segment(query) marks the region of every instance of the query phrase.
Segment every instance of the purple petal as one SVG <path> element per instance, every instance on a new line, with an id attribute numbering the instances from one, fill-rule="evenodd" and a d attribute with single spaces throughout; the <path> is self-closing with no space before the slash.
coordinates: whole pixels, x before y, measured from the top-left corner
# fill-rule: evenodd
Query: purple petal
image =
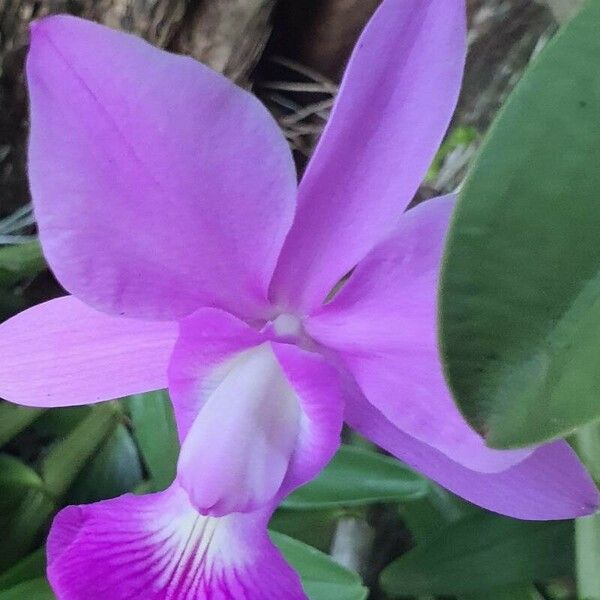
<path id="1" fill-rule="evenodd" d="M 193 503 L 201 513 L 219 516 L 232 512 L 249 512 L 270 503 L 316 475 L 332 457 L 339 445 L 343 414 L 343 405 L 337 372 L 321 357 L 292 345 L 271 341 L 231 315 L 215 309 L 204 309 L 183 320 L 169 370 L 169 386 L 183 443 L 178 468 L 181 484 L 188 492 Z"/>
<path id="2" fill-rule="evenodd" d="M 464 466 L 484 472 L 500 471 L 530 455 L 530 450 L 504 451 L 487 448 L 483 440 L 466 422 L 455 405 L 444 378 L 437 346 L 437 283 L 445 236 L 455 200 L 452 195 L 428 201 L 405 213 L 393 235 L 379 245 L 360 263 L 347 283 L 333 300 L 307 321 L 306 329 L 312 337 L 337 352 L 344 365 L 351 373 L 369 401 L 393 423 L 408 434 L 436 448 Z"/>
<path id="3" fill-rule="evenodd" d="M 0 325 L 0 396 L 9 401 L 30 406 L 46 407 L 88 404 L 166 387 L 168 362 L 177 336 L 177 323 L 154 322 L 108 316 L 87 306 L 75 298 L 67 296 L 38 305 L 23 312 Z"/>
<path id="4" fill-rule="evenodd" d="M 54 522 L 48 541 L 48 576 L 56 595 L 62 600 L 131 600 L 141 598 L 145 600 L 282 600 L 306 600 L 298 577 L 269 540 L 266 527 L 271 510 L 248 514 L 236 514 L 221 518 L 203 517 L 194 510 L 183 490 L 175 485 L 164 492 L 146 496 L 129 495 L 87 506 L 71 506 L 59 513 Z"/>
<path id="5" fill-rule="evenodd" d="M 516 518 L 530 520 L 549 520 L 568 519 L 593 513 L 598 507 L 600 500 L 595 484 L 566 442 L 555 442 L 537 448 L 533 454 L 520 463 L 500 473 L 480 473 L 466 468 L 451 460 L 437 450 L 397 429 L 376 409 L 358 394 L 352 394 L 346 405 L 346 420 L 350 426 L 413 468 L 465 499 L 489 510 Z"/>
<path id="6" fill-rule="evenodd" d="M 271 275 L 295 208 L 296 174 L 289 149 L 274 120 L 256 98 L 196 61 L 157 50 L 140 39 L 79 19 L 62 16 L 44 19 L 33 25 L 27 68 L 31 106 L 31 134 L 29 152 L 29 176 L 44 253 L 61 283 L 72 293 L 96 308 L 124 315 L 168 320 L 184 316 L 203 306 L 214 305 L 248 317 L 267 312 L 266 294 Z"/>
<path id="7" fill-rule="evenodd" d="M 197 392 L 205 401 L 182 446 L 178 467 L 181 483 L 189 493 L 192 503 L 204 514 L 220 516 L 233 512 L 249 512 L 272 502 L 282 485 L 296 445 L 299 432 L 301 412 L 298 400 L 278 362 L 269 343 L 265 342 L 235 356 L 227 363 L 218 366 L 209 390 L 201 383 L 202 391 Z"/>
<path id="8" fill-rule="evenodd" d="M 456 104 L 463 70 L 466 47 L 464 0 L 385 0 L 359 39 L 347 69 L 333 113 L 301 183 L 295 222 L 283 248 L 271 287 L 271 296 L 281 307 L 308 311 L 321 303 L 338 280 L 359 262 L 374 245 L 392 230 L 420 184 L 442 139 Z"/>
<path id="9" fill-rule="evenodd" d="M 183 442 L 188 435 L 208 395 L 216 388 L 230 366 L 230 362 L 240 353 L 264 343 L 266 339 L 263 335 L 228 313 L 215 309 L 201 309 L 181 322 L 179 336 L 171 357 L 168 373 L 170 393 L 173 403 L 180 440 Z"/>
<path id="10" fill-rule="evenodd" d="M 314 478 L 333 457 L 340 446 L 345 398 L 338 373 L 334 367 L 318 354 L 303 350 L 293 345 L 272 343 L 273 350 L 284 373 L 295 393 L 302 411 L 297 445 L 279 495 L 280 499 L 288 495 L 292 490 Z"/>

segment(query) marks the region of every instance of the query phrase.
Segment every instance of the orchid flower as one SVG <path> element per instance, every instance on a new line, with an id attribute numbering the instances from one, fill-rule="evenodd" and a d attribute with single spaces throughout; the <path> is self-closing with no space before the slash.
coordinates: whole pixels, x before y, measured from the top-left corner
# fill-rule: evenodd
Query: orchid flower
<path id="1" fill-rule="evenodd" d="M 29 174 L 40 239 L 50 267 L 70 295 L 31 308 L 0 326 L 0 394 L 11 402 L 38 407 L 81 405 L 168 387 L 174 407 L 181 444 L 176 481 L 166 491 L 141 497 L 129 495 L 87 506 L 67 507 L 56 518 L 48 541 L 49 577 L 59 600 L 137 599 L 298 600 L 305 598 L 299 578 L 267 537 L 267 521 L 281 499 L 322 470 L 338 448 L 343 422 L 448 489 L 490 510 L 524 519 L 562 519 L 593 512 L 598 502 L 596 487 L 564 441 L 512 452 L 490 449 L 461 417 L 444 382 L 436 341 L 436 287 L 445 234 L 455 199 L 448 195 L 406 211 L 446 131 L 457 100 L 465 58 L 465 9 L 463 0 L 384 0 L 355 47 L 330 119 L 299 186 L 290 150 L 272 117 L 255 97 L 194 60 L 163 52 L 134 37 L 74 17 L 56 16 L 34 23 L 27 69 L 31 107 Z"/>

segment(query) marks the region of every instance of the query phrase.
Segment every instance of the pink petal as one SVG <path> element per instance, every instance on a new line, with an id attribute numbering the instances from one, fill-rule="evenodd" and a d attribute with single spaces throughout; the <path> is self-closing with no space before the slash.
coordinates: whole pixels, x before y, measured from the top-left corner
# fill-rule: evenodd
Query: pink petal
<path id="1" fill-rule="evenodd" d="M 337 351 L 344 365 L 352 374 L 368 400 L 394 424 L 408 434 L 436 448 L 464 466 L 484 472 L 500 471 L 525 458 L 531 450 L 501 451 L 487 448 L 482 438 L 467 424 L 457 408 L 445 382 L 437 347 L 437 282 L 445 235 L 455 198 L 448 196 L 429 201 L 405 213 L 393 235 L 377 246 L 358 266 L 348 282 L 331 302 L 315 313 L 305 326 L 309 334 L 323 344 Z"/>
<path id="2" fill-rule="evenodd" d="M 309 311 L 322 302 L 338 280 L 357 264 L 375 244 L 394 228 L 402 212 L 413 197 L 431 162 L 449 123 L 458 97 L 466 50 L 465 7 L 463 0 L 385 0 L 359 39 L 347 69 L 333 113 L 301 183 L 296 218 L 285 244 L 271 286 L 272 299 L 285 308 Z"/>
<path id="3" fill-rule="evenodd" d="M 58 513 L 48 540 L 48 577 L 59 600 L 135 600 L 209 600 L 306 600 L 298 577 L 269 540 L 266 527 L 271 510 L 248 514 L 236 514 L 221 518 L 203 517 L 194 510 L 183 490 L 175 485 L 164 492 L 146 496 L 129 495 L 87 506 L 71 506 Z"/>
<path id="4" fill-rule="evenodd" d="M 277 494 L 286 475 L 299 435 L 301 411 L 297 397 L 285 376 L 268 341 L 237 355 L 217 370 L 226 370 L 222 378 L 217 378 L 217 385 L 206 394 L 203 405 L 182 446 L 178 467 L 181 483 L 189 492 L 192 503 L 204 514 L 220 516 L 234 511 L 249 512 L 270 503 Z"/>
<path id="5" fill-rule="evenodd" d="M 204 309 L 183 320 L 169 371 L 169 386 L 183 443 L 178 468 L 180 482 L 190 495 L 191 501 L 202 514 L 221 516 L 230 512 L 248 512 L 264 506 L 315 476 L 331 458 L 339 445 L 343 408 L 337 373 L 322 357 L 294 346 L 273 341 L 227 313 L 214 309 Z"/>
<path id="6" fill-rule="evenodd" d="M 346 420 L 350 426 L 413 468 L 465 499 L 489 510 L 516 518 L 530 520 L 549 520 L 568 519 L 593 513 L 598 507 L 600 500 L 595 484 L 567 443 L 560 441 L 541 446 L 522 462 L 500 473 L 481 473 L 470 470 L 453 461 L 437 450 L 397 429 L 378 411 L 359 395 L 354 395 L 346 403 Z"/>
<path id="7" fill-rule="evenodd" d="M 290 151 L 274 120 L 256 98 L 194 60 L 163 52 L 134 37 L 71 16 L 50 17 L 34 24 L 27 68 L 31 106 L 31 134 L 29 152 L 30 183 L 44 252 L 56 276 L 69 291 L 95 308 L 124 315 L 168 320 L 181 317 L 205 305 L 220 306 L 238 314 L 256 316 L 267 312 L 267 287 L 295 209 L 296 177 Z"/>
<path id="8" fill-rule="evenodd" d="M 319 354 L 303 350 L 293 345 L 272 343 L 274 353 L 286 377 L 297 396 L 302 411 L 297 445 L 279 495 L 280 499 L 288 495 L 292 490 L 314 478 L 333 457 L 340 444 L 345 398 L 337 371 Z"/>
<path id="9" fill-rule="evenodd" d="M 88 404 L 166 387 L 168 362 L 177 336 L 177 323 L 155 322 L 108 316 L 87 306 L 75 298 L 67 296 L 38 305 L 21 313 L 0 325 L 0 396 L 9 401 L 29 406 L 48 407 Z"/>
<path id="10" fill-rule="evenodd" d="M 206 399 L 218 385 L 230 367 L 230 362 L 240 353 L 264 343 L 266 339 L 262 334 L 228 313 L 217 309 L 202 309 L 180 322 L 180 333 L 171 358 L 168 375 L 170 394 L 173 402 L 179 437 L 182 442 L 188 435 Z"/>

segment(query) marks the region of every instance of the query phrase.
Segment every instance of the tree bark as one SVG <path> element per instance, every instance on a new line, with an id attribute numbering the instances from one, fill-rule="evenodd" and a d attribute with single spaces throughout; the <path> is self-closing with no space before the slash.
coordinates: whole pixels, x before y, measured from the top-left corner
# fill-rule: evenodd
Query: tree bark
<path id="1" fill-rule="evenodd" d="M 584 0 L 537 0 L 540 2 L 544 3 L 549 6 L 556 20 L 561 23 L 565 22 L 575 14 L 584 4 Z"/>
<path id="2" fill-rule="evenodd" d="M 208 0 L 191 9 L 187 13 L 180 29 L 174 37 L 170 48 L 182 53 L 191 55 L 242 85 L 249 84 L 251 74 L 263 52 L 271 33 L 271 17 L 277 0 L 221 0 L 217 2 Z"/>
<path id="3" fill-rule="evenodd" d="M 338 80 L 355 43 L 363 28 L 382 0 L 304 0 L 300 3 L 296 0 L 282 0 L 278 14 L 276 34 L 274 42 L 278 52 L 316 70 L 332 80 Z"/>

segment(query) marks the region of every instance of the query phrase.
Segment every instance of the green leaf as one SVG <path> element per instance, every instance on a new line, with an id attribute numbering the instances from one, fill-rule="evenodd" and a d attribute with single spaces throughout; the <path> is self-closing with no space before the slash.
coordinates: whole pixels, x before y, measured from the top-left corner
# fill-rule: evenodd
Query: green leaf
<path id="1" fill-rule="evenodd" d="M 309 546 L 282 534 L 271 532 L 272 540 L 280 549 L 289 563 L 297 570 L 301 577 L 304 589 L 310 600 L 363 600 L 367 597 L 368 591 L 362 584 L 360 577 L 356 574 L 346 569 L 332 560 L 329 556 Z"/>
<path id="2" fill-rule="evenodd" d="M 591 599 L 600 598 L 600 512 L 594 515 L 576 520 L 576 562 L 578 597 Z M 600 482 L 600 425 L 592 424 L 581 429 L 577 434 L 576 441 L 579 454 L 582 460 L 595 480 Z"/>
<path id="3" fill-rule="evenodd" d="M 511 586 L 510 587 L 502 588 L 495 590 L 490 590 L 482 593 L 462 595 L 459 600 L 543 600 L 543 598 L 533 586 Z"/>
<path id="4" fill-rule="evenodd" d="M 525 446 L 563 436 L 581 425 L 600 418 L 598 351 L 600 343 L 600 133 L 600 2 L 591 1 L 541 52 L 501 111 L 463 188 L 448 239 L 440 296 L 442 350 L 449 383 L 466 418 L 486 436 L 489 446 L 501 448 Z"/>
<path id="5" fill-rule="evenodd" d="M 456 595 L 484 592 L 497 587 L 528 583 L 542 579 L 572 574 L 573 568 L 573 526 L 571 522 L 542 522 L 520 521 L 498 516 L 490 513 L 481 513 L 453 524 L 441 531 L 439 535 L 416 547 L 392 563 L 381 574 L 381 585 L 390 596 L 429 594 Z"/>
<path id="6" fill-rule="evenodd" d="M 60 498 L 65 494 L 80 472 L 116 427 L 121 417 L 118 407 L 110 402 L 93 406 L 86 417 L 63 439 L 54 444 L 42 464 L 41 472 L 47 488 L 55 497 Z"/>
<path id="7" fill-rule="evenodd" d="M 29 551 L 33 542 L 41 529 L 46 523 L 54 507 L 52 499 L 45 491 L 43 482 L 37 473 L 15 458 L 5 455 L 0 455 L 0 530 L 2 537 L 0 544 L 0 570 L 12 565 Z"/>
<path id="8" fill-rule="evenodd" d="M 127 400 L 127 406 L 132 420 L 133 432 L 148 470 L 156 491 L 163 490 L 171 484 L 176 474 L 176 467 L 179 450 L 179 444 L 176 427 L 170 400 L 166 391 L 157 391 L 139 395 L 130 396 Z"/>
<path id="9" fill-rule="evenodd" d="M 78 406 L 59 408 L 47 410 L 36 420 L 32 423 L 32 428 L 36 435 L 43 438 L 65 438 L 92 410 L 92 406 L 86 405 L 82 406 Z"/>
<path id="10" fill-rule="evenodd" d="M 40 548 L 22 560 L 10 569 L 0 575 L 0 590 L 11 588 L 23 582 L 36 578 L 44 576 L 46 565 L 46 557 L 45 548 Z"/>
<path id="11" fill-rule="evenodd" d="M 13 316 L 24 308 L 24 304 L 22 296 L 18 295 L 11 290 L 8 291 L 0 288 L 0 322 L 1 322 Z"/>
<path id="12" fill-rule="evenodd" d="M 315 509 L 304 511 L 279 508 L 272 517 L 268 527 L 272 530 L 284 534 L 325 552 L 330 549 L 333 537 L 336 530 L 338 521 L 343 512 L 336 509 L 327 509 L 321 510 Z"/>
<path id="13" fill-rule="evenodd" d="M 67 499 L 67 504 L 85 504 L 116 497 L 133 490 L 142 480 L 143 475 L 142 468 L 136 446 L 124 425 L 119 424 L 111 435 L 104 443 L 86 468 L 80 473 L 69 492 Z"/>
<path id="14" fill-rule="evenodd" d="M 431 483 L 427 496 L 416 501 L 401 504 L 399 508 L 400 514 L 407 525 L 415 541 L 419 544 L 423 543 L 438 534 L 443 529 L 451 524 L 481 511 L 473 505 L 467 503 L 435 484 Z"/>
<path id="15" fill-rule="evenodd" d="M 423 497 L 428 493 L 429 485 L 427 481 L 404 466 L 396 460 L 369 450 L 343 445 L 329 464 L 317 478 L 294 492 L 284 501 L 283 506 L 288 509 L 319 509 L 332 507 L 357 506 L 378 502 L 389 502 L 412 501 Z"/>
<path id="16" fill-rule="evenodd" d="M 43 409 L 30 408 L 19 406 L 6 402 L 0 402 L 0 447 L 10 440 L 28 426 L 42 414 Z"/>
<path id="17" fill-rule="evenodd" d="M 10 589 L 0 591 L 0 600 L 57 600 L 45 578 L 39 578 L 24 582 Z"/>
<path id="18" fill-rule="evenodd" d="M 600 514 L 596 514 L 588 517 L 577 519 L 576 523 L 577 559 L 577 578 L 579 598 L 600 598 Z"/>
<path id="19" fill-rule="evenodd" d="M 41 534 L 47 527 L 56 509 L 56 505 L 53 499 L 44 491 L 31 488 L 24 494 L 18 507 L 8 513 L 0 514 L 2 536 L 0 547 L 0 571 L 13 565 L 29 553 L 35 547 L 41 543 Z"/>
<path id="20" fill-rule="evenodd" d="M 2 454 L 0 457 L 0 488 L 3 492 L 1 500 L 5 499 L 7 489 L 12 487 L 23 488 L 43 488 L 44 485 L 42 480 L 36 472 L 16 458 L 9 455 Z"/>
<path id="21" fill-rule="evenodd" d="M 5 286 L 11 286 L 19 281 L 36 275 L 46 269 L 46 263 L 41 250 L 38 240 L 26 243 L 17 245 L 0 247 L 0 285 Z"/>
<path id="22" fill-rule="evenodd" d="M 11 481 L 24 481 L 27 487 L 19 496 L 15 497 L 15 502 L 10 511 L 2 511 L 1 517 L 2 542 L 0 546 L 0 568 L 10 566 L 29 552 L 35 544 L 40 542 L 41 533 L 47 526 L 61 499 L 67 492 L 82 470 L 114 431 L 122 416 L 116 404 L 107 403 L 91 407 L 83 419 L 62 439 L 54 443 L 41 465 L 41 477 L 24 465 L 17 466 L 18 462 L 13 460 L 8 472 Z M 2 498 L 6 497 L 7 485 L 2 487 Z"/>

